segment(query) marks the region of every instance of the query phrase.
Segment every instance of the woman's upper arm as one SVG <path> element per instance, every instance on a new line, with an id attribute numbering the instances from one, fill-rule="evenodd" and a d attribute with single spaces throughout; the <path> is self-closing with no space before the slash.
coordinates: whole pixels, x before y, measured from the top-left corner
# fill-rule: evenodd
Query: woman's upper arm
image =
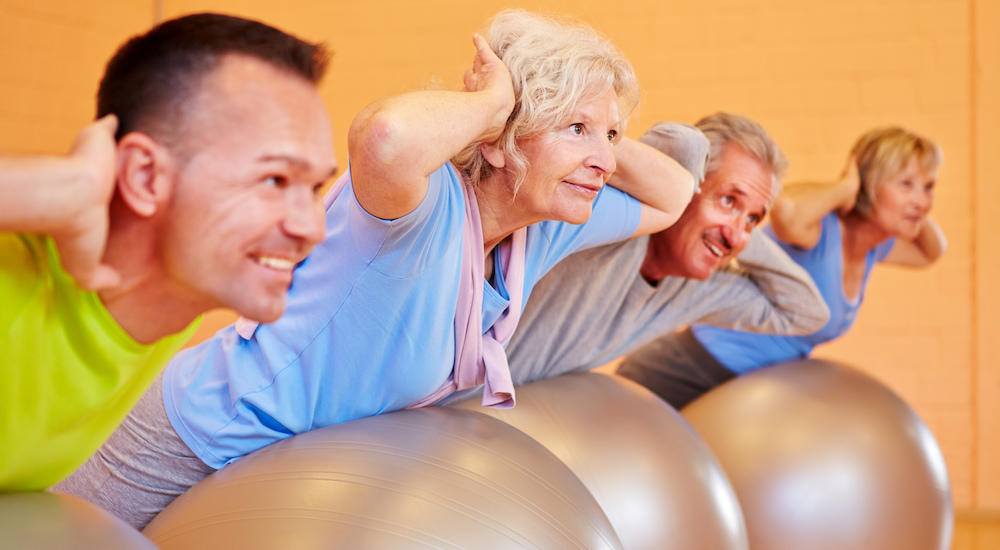
<path id="1" fill-rule="evenodd" d="M 413 211 L 421 202 L 426 194 L 429 180 L 428 175 L 421 170 L 413 170 L 413 163 L 408 163 L 407 154 L 406 131 L 397 120 L 369 108 L 356 117 L 349 131 L 348 146 L 354 192 L 360 205 L 371 215 L 381 219 L 397 219 Z"/>
<path id="2" fill-rule="evenodd" d="M 631 237 L 636 237 L 656 233 L 674 224 L 681 217 L 682 212 L 666 212 L 650 206 L 644 203 L 639 203 L 640 214 L 639 223 Z"/>
<path id="3" fill-rule="evenodd" d="M 804 221 L 795 219 L 794 205 L 779 200 L 775 202 L 769 217 L 771 226 L 776 238 L 783 242 L 804 249 L 811 249 L 818 243 L 822 233 L 822 219 Z"/>
<path id="4" fill-rule="evenodd" d="M 775 200 L 769 215 L 769 222 L 776 238 L 780 241 L 807 250 L 816 246 L 822 234 L 824 217 L 835 209 L 837 204 L 836 188 L 829 184 L 800 183 L 785 188 Z"/>

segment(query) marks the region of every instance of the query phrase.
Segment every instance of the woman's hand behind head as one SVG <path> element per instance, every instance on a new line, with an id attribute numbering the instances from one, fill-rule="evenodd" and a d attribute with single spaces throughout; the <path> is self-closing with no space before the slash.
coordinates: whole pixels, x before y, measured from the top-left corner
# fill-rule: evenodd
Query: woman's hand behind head
<path id="1" fill-rule="evenodd" d="M 468 92 L 485 93 L 494 96 L 497 105 L 496 112 L 491 123 L 477 141 L 489 143 L 499 138 L 515 105 L 515 99 L 511 76 L 505 65 L 492 50 L 486 40 L 477 33 L 473 37 L 473 42 L 477 50 L 472 66 L 464 75 L 464 86 L 463 91 Z"/>

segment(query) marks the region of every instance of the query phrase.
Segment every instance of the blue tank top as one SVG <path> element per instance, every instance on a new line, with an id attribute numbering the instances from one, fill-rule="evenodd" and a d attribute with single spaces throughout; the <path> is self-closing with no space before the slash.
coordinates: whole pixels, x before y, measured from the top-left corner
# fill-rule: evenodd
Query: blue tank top
<path id="1" fill-rule="evenodd" d="M 706 325 L 692 325 L 692 332 L 709 353 L 730 370 L 742 374 L 776 362 L 806 357 L 815 346 L 834 339 L 845 333 L 854 323 L 873 265 L 885 259 L 896 240 L 890 239 L 879 244 L 867 254 L 864 275 L 859 295 L 852 301 L 847 300 L 843 289 L 842 240 L 840 223 L 836 213 L 831 212 L 822 219 L 821 235 L 818 243 L 813 248 L 806 250 L 784 243 L 776 238 L 771 227 L 767 225 L 763 230 L 777 242 L 794 261 L 800 265 L 811 275 L 830 311 L 830 319 L 824 327 L 814 334 L 802 336 L 778 336 L 738 331 Z"/>

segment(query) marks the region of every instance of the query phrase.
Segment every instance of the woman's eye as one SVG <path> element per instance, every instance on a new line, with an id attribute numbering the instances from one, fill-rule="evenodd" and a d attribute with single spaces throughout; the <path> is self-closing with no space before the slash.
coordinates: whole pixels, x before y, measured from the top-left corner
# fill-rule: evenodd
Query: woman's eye
<path id="1" fill-rule="evenodd" d="M 581 123 L 575 123 L 570 125 L 570 131 L 575 135 L 582 135 L 583 131 L 583 124 Z"/>
<path id="2" fill-rule="evenodd" d="M 614 142 L 617 137 L 618 133 L 616 130 L 611 130 L 607 132 L 607 137 L 609 141 Z"/>
<path id="3" fill-rule="evenodd" d="M 722 204 L 725 206 L 731 206 L 735 203 L 735 198 L 732 196 L 723 196 L 722 199 Z"/>
<path id="4" fill-rule="evenodd" d="M 748 215 L 747 220 L 748 224 L 752 227 L 756 227 L 759 223 L 760 221 L 760 217 L 756 215 Z"/>
<path id="5" fill-rule="evenodd" d="M 287 183 L 287 179 L 281 176 L 268 176 L 264 181 L 265 185 L 276 187 L 283 187 Z"/>
<path id="6" fill-rule="evenodd" d="M 909 180 L 904 180 L 900 183 L 903 187 L 908 188 L 912 187 L 912 182 Z"/>

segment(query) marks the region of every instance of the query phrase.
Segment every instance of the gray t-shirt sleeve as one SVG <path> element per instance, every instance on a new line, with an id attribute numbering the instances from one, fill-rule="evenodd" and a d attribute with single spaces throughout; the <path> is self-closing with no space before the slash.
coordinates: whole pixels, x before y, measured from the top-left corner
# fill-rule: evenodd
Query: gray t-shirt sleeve
<path id="1" fill-rule="evenodd" d="M 702 298 L 709 302 L 698 322 L 737 330 L 784 335 L 811 334 L 821 329 L 829 320 L 829 311 L 818 289 L 809 274 L 789 257 L 773 240 L 761 231 L 754 231 L 747 247 L 731 265 L 717 271 L 707 280 L 694 283 L 707 292 Z"/>

